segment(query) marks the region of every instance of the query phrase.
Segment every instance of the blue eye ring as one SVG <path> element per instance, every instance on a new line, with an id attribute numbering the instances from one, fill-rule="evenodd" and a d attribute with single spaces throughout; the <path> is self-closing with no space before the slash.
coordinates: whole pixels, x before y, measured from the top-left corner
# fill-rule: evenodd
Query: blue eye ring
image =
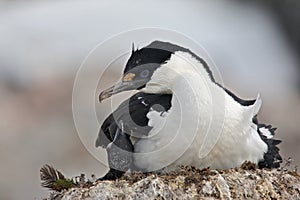
<path id="1" fill-rule="evenodd" d="M 147 69 L 143 70 L 140 74 L 140 77 L 145 78 L 146 78 L 150 75 L 150 71 Z"/>

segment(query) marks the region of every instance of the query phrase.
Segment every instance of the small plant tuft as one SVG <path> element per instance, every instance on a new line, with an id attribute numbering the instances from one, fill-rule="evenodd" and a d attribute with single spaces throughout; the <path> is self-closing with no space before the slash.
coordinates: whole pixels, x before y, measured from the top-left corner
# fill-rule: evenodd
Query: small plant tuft
<path id="1" fill-rule="evenodd" d="M 76 185 L 72 180 L 65 178 L 65 176 L 60 172 L 56 169 L 49 165 L 45 165 L 40 169 L 40 173 L 41 183 L 42 187 L 48 188 L 55 191 L 60 191 L 74 187 Z"/>

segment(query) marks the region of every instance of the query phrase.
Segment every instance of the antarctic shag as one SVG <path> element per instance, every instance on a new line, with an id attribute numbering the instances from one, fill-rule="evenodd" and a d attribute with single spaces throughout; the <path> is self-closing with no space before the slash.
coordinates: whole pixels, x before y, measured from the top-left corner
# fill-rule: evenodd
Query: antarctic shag
<path id="1" fill-rule="evenodd" d="M 205 61 L 188 49 L 168 42 L 155 41 L 147 46 L 136 50 L 132 49 L 131 55 L 127 62 L 121 81 L 100 93 L 99 98 L 100 102 L 122 91 L 137 90 L 138 92 L 120 104 L 118 108 L 111 114 L 107 118 L 102 125 L 95 145 L 106 148 L 110 170 L 102 179 L 115 179 L 121 177 L 127 170 L 147 172 L 161 170 L 167 171 L 176 169 L 177 166 L 186 165 L 201 168 L 207 167 L 221 169 L 225 169 L 239 166 L 246 161 L 254 162 L 261 168 L 274 168 L 279 167 L 282 160 L 277 145 L 282 141 L 273 139 L 275 128 L 258 123 L 257 116 L 262 102 L 259 96 L 254 100 L 242 100 L 233 93 L 216 82 L 210 69 Z"/>

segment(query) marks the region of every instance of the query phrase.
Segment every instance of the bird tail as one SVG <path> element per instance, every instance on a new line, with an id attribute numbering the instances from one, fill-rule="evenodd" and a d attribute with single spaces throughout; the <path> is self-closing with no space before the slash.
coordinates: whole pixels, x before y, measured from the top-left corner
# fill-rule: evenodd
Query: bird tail
<path id="1" fill-rule="evenodd" d="M 248 118 L 249 116 L 251 120 L 252 119 L 251 123 L 257 125 L 253 127 L 258 130 L 257 131 L 262 140 L 267 144 L 268 148 L 267 152 L 265 152 L 263 160 L 259 161 L 258 165 L 260 169 L 261 168 L 278 168 L 282 162 L 282 158 L 279 153 L 279 148 L 276 146 L 281 143 L 281 140 L 278 140 L 273 138 L 275 134 L 276 128 L 272 128 L 272 126 L 271 125 L 259 124 L 257 119 L 257 115 L 260 109 L 262 104 L 262 99 L 261 101 L 260 95 L 258 95 L 254 104 L 248 107 Z"/>
<path id="2" fill-rule="evenodd" d="M 278 168 L 282 162 L 282 158 L 280 154 L 279 153 L 279 148 L 276 146 L 282 142 L 281 140 L 274 139 L 273 137 L 275 134 L 276 128 L 272 128 L 272 126 L 270 125 L 261 124 L 257 124 L 257 130 L 262 140 L 267 144 L 268 148 L 267 152 L 264 155 L 264 159 L 259 162 L 258 164 L 259 168 Z"/>

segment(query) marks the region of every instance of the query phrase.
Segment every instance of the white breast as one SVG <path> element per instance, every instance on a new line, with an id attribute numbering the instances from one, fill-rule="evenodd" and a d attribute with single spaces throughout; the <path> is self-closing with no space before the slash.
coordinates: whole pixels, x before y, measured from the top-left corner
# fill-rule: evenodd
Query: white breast
<path id="1" fill-rule="evenodd" d="M 257 163 L 261 159 L 267 150 L 267 146 L 260 138 L 256 130 L 256 125 L 252 123 L 253 116 L 256 115 L 260 107 L 261 100 L 257 99 L 256 103 L 252 106 L 246 107 L 242 106 L 231 97 L 220 87 L 211 81 L 207 73 L 198 61 L 193 58 L 187 53 L 180 52 L 173 56 L 167 64 L 159 69 L 156 75 L 144 91 L 152 92 L 158 89 L 161 83 L 173 92 L 172 108 L 165 115 L 161 115 L 155 111 L 150 112 L 147 117 L 149 118 L 149 126 L 153 127 L 148 137 L 138 140 L 135 145 L 134 162 L 135 166 L 145 171 L 154 171 L 164 168 L 171 170 L 180 165 L 191 165 L 200 168 L 208 167 L 225 169 L 238 166 L 247 160 Z"/>

